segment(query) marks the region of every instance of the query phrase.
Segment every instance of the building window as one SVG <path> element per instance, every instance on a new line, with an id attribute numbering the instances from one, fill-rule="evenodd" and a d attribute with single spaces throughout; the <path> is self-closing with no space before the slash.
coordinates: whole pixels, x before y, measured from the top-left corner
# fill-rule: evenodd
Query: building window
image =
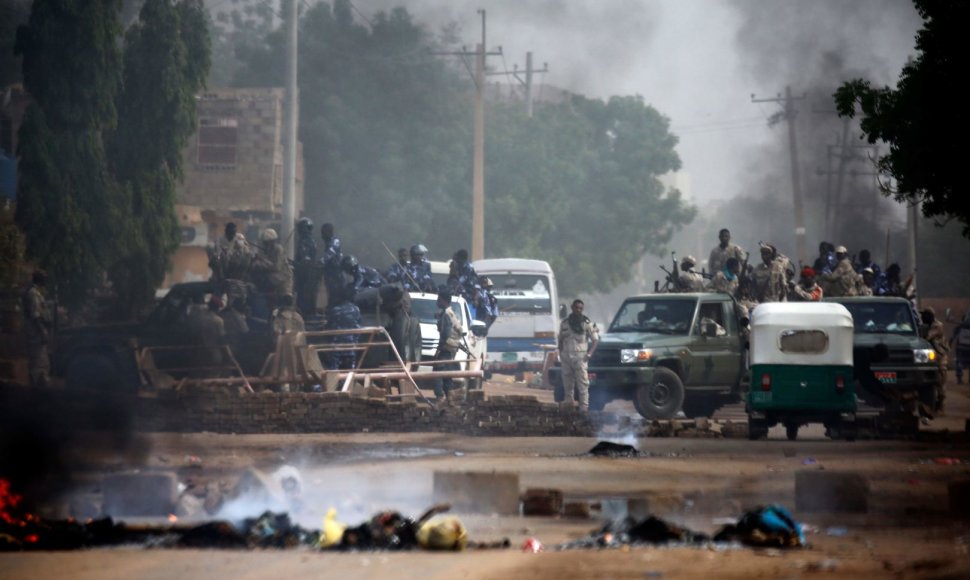
<path id="1" fill-rule="evenodd" d="M 200 118 L 198 134 L 198 163 L 204 165 L 212 165 L 235 166 L 237 159 L 238 120 L 234 118 L 213 118 Z"/>

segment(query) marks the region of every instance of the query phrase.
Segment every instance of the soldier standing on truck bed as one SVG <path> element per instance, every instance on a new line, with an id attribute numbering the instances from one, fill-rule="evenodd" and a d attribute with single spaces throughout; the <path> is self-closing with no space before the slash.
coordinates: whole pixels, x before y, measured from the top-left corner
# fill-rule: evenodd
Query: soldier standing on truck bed
<path id="1" fill-rule="evenodd" d="M 719 235 L 719 245 L 715 247 L 711 250 L 708 263 L 708 267 L 711 273 L 715 275 L 723 270 L 726 263 L 729 258 L 735 258 L 739 264 L 744 262 L 747 258 L 747 254 L 740 246 L 730 243 L 731 235 L 729 229 L 725 228 L 720 230 Z"/>
<path id="2" fill-rule="evenodd" d="M 50 380 L 50 360 L 48 348 L 52 326 L 52 320 L 43 291 L 47 281 L 47 276 L 44 271 L 38 269 L 33 272 L 31 285 L 27 288 L 22 297 L 22 304 L 28 356 L 28 368 L 29 386 L 34 387 L 48 387 Z"/>
<path id="3" fill-rule="evenodd" d="M 753 274 L 754 282 L 755 300 L 760 303 L 769 302 L 780 302 L 787 301 L 787 294 L 788 290 L 786 266 L 788 262 L 787 258 L 779 254 L 773 245 L 762 242 L 760 248 L 762 263 L 755 267 Z"/>
<path id="4" fill-rule="evenodd" d="M 584 314 L 584 302 L 576 298 L 571 305 L 571 313 L 561 324 L 558 338 L 559 356 L 562 366 L 563 402 L 570 403 L 574 402 L 574 394 L 578 394 L 580 409 L 587 412 L 589 405 L 589 389 L 588 362 L 596 349 L 599 339 L 596 327 Z"/>
<path id="5" fill-rule="evenodd" d="M 948 347 L 943 325 L 935 316 L 935 310 L 931 307 L 927 307 L 920 312 L 922 323 L 919 334 L 933 346 L 937 354 L 936 361 L 939 368 L 939 378 L 935 411 L 942 410 L 946 394 L 945 391 Z"/>
<path id="6" fill-rule="evenodd" d="M 826 292 L 829 297 L 841 297 L 856 296 L 859 283 L 860 275 L 855 271 L 845 246 L 838 246 L 835 250 L 835 254 L 837 261 L 835 268 L 831 273 L 823 273 L 820 278 L 825 282 Z"/>
<path id="7" fill-rule="evenodd" d="M 697 262 L 693 256 L 688 255 L 681 259 L 679 278 L 678 276 L 678 286 L 680 290 L 687 292 L 699 292 L 704 290 L 704 279 L 702 275 L 694 271 L 693 269 Z"/>
<path id="8" fill-rule="evenodd" d="M 722 269 L 714 273 L 712 278 L 708 285 L 708 290 L 715 292 L 725 293 L 733 296 L 737 296 L 741 266 L 739 260 L 734 257 L 730 257 L 726 261 Z"/>

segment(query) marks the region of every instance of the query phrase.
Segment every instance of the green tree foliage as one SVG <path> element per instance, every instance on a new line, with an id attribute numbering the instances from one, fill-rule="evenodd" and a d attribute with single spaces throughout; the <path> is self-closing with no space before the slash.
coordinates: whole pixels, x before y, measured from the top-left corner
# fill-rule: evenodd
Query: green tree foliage
<path id="1" fill-rule="evenodd" d="M 953 141 L 970 133 L 970 121 L 960 85 L 970 67 L 970 51 L 966 50 L 965 25 L 970 19 L 970 3 L 960 0 L 913 0 L 925 24 L 916 37 L 916 58 L 905 65 L 896 88 L 874 88 L 868 80 L 856 79 L 845 83 L 834 94 L 840 115 L 852 117 L 861 109 L 861 129 L 870 143 L 883 141 L 889 144 L 890 152 L 877 160 L 879 170 L 896 182 L 894 187 L 885 186 L 885 192 L 901 202 L 911 203 L 921 201 L 924 216 L 954 218 L 963 224 L 963 235 L 970 238 L 970 204 L 962 201 L 964 153 Z"/>
<path id="2" fill-rule="evenodd" d="M 433 259 L 448 259 L 456 249 L 469 246 L 471 225 L 472 121 L 473 86 L 461 62 L 430 55 L 430 50 L 442 48 L 402 7 L 378 14 L 366 25 L 355 22 L 349 1 L 337 0 L 331 5 L 320 3 L 306 11 L 300 25 L 300 137 L 304 145 L 306 209 L 317 220 L 335 222 L 347 250 L 379 268 L 391 261 L 380 242 L 394 248 L 420 242 L 430 246 Z M 538 106 L 535 119 L 526 118 L 521 104 L 489 102 L 486 114 L 486 254 L 490 256 L 522 256 L 549 260 L 557 272 L 564 293 L 609 288 L 628 278 L 631 267 L 644 251 L 658 251 L 674 229 L 690 220 L 694 213 L 675 192 L 667 195 L 656 177 L 680 166 L 667 120 L 637 97 L 616 97 L 607 102 L 577 97 L 567 104 Z M 234 80 L 238 86 L 280 86 L 283 82 L 283 37 L 276 31 L 246 45 L 257 49 L 237 52 L 245 63 Z"/>
<path id="3" fill-rule="evenodd" d="M 122 312 L 132 314 L 151 300 L 167 269 L 169 259 L 179 244 L 179 228 L 174 206 L 176 201 L 176 181 L 182 178 L 182 149 L 196 129 L 195 96 L 204 86 L 209 67 L 209 40 L 205 12 L 201 0 L 147 0 L 142 7 L 138 21 L 128 29 L 125 40 L 123 89 L 118 96 L 119 123 L 116 131 L 109 136 L 112 173 L 128 194 L 128 209 L 124 223 L 122 255 L 110 268 L 110 277 L 120 298 Z"/>
<path id="4" fill-rule="evenodd" d="M 27 26 L 18 29 L 16 51 L 23 59 L 23 80 L 34 101 L 27 112 L 19 134 L 19 184 L 16 220 L 27 236 L 27 256 L 52 273 L 66 304 L 80 305 L 90 288 L 99 283 L 105 268 L 117 258 L 119 225 L 123 198 L 107 171 L 102 135 L 115 124 L 114 98 L 120 85 L 121 51 L 117 44 L 119 0 L 35 0 Z"/>

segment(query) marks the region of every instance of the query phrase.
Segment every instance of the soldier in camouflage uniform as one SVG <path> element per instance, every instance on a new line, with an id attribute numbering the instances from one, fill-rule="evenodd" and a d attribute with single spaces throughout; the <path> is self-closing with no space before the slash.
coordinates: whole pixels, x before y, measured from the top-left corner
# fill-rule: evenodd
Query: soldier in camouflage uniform
<path id="1" fill-rule="evenodd" d="M 248 280 L 251 263 L 254 255 L 254 251 L 243 234 L 238 232 L 236 226 L 232 221 L 225 224 L 224 235 L 216 240 L 215 245 L 209 249 L 210 268 L 213 272 L 212 277 L 215 281 L 234 280 Z"/>
<path id="2" fill-rule="evenodd" d="M 436 316 L 439 336 L 433 360 L 440 361 L 453 361 L 459 349 L 465 332 L 458 317 L 451 307 L 452 295 L 449 290 L 445 289 L 438 292 L 436 304 L 439 310 Z M 434 390 L 437 402 L 443 399 L 454 400 L 452 393 L 454 386 L 453 378 L 448 377 L 435 381 Z M 435 366 L 435 370 L 450 371 L 456 371 L 460 369 L 460 364 L 456 362 L 450 362 Z"/>
<path id="3" fill-rule="evenodd" d="M 716 272 L 709 283 L 707 288 L 709 291 L 729 294 L 736 297 L 739 284 L 740 264 L 739 260 L 734 257 L 729 257 L 726 261 L 724 266 L 721 270 Z"/>
<path id="4" fill-rule="evenodd" d="M 588 362 L 596 349 L 599 338 L 596 327 L 584 314 L 584 301 L 577 299 L 571 304 L 571 314 L 562 321 L 558 337 L 559 358 L 562 366 L 563 402 L 573 403 L 574 395 L 578 394 L 580 407 L 584 412 L 589 408 L 589 391 Z"/>
<path id="5" fill-rule="evenodd" d="M 788 286 L 787 269 L 788 260 L 777 252 L 776 248 L 770 244 L 762 243 L 760 247 L 762 262 L 755 267 L 753 271 L 755 299 L 758 303 L 771 302 L 782 302 L 787 301 Z"/>
<path id="6" fill-rule="evenodd" d="M 50 360 L 48 348 L 53 322 L 43 291 L 47 281 L 46 273 L 41 270 L 35 270 L 32 275 L 32 282 L 22 296 L 22 305 L 28 357 L 28 371 L 29 383 L 31 387 L 47 387 L 50 383 Z"/>
<path id="7" fill-rule="evenodd" d="M 252 265 L 252 270 L 258 289 L 265 294 L 269 310 L 275 309 L 281 296 L 292 293 L 293 287 L 293 276 L 291 268 L 282 245 L 278 241 L 278 234 L 272 228 L 265 228 L 260 236 L 261 245 Z"/>
<path id="8" fill-rule="evenodd" d="M 831 273 L 823 273 L 820 277 L 825 283 L 827 295 L 831 297 L 839 297 L 856 296 L 861 277 L 856 272 L 849 257 L 845 246 L 838 246 L 835 251 L 837 262 L 836 266 Z"/>
<path id="9" fill-rule="evenodd" d="M 719 245 L 714 247 L 710 254 L 708 265 L 711 274 L 714 275 L 722 271 L 726 263 L 729 258 L 735 258 L 739 264 L 744 262 L 747 256 L 746 252 L 737 245 L 730 243 L 731 236 L 729 230 L 725 228 L 720 230 L 719 235 Z"/>
<path id="10" fill-rule="evenodd" d="M 946 379 L 949 347 L 945 334 L 943 325 L 935 316 L 935 310 L 931 307 L 926 307 L 919 313 L 923 324 L 920 328 L 920 333 L 933 347 L 937 354 L 937 362 L 939 370 L 939 378 L 935 411 L 942 410 L 946 394 Z"/>
<path id="11" fill-rule="evenodd" d="M 345 287 L 332 295 L 332 306 L 328 309 L 326 330 L 348 330 L 361 328 L 361 315 L 359 307 L 353 301 L 353 290 L 349 287 Z M 345 369 L 352 369 L 356 367 L 357 361 L 357 351 L 353 350 L 329 352 L 327 358 L 327 368 L 331 370 Z M 359 334 L 346 334 L 329 338 L 331 343 L 337 344 L 357 345 Z"/>
<path id="12" fill-rule="evenodd" d="M 873 296 L 875 283 L 876 275 L 873 269 L 865 266 L 860 272 L 860 276 L 857 280 L 857 295 L 862 296 Z"/>
<path id="13" fill-rule="evenodd" d="M 681 291 L 690 292 L 696 292 L 703 291 L 705 286 L 703 276 L 699 273 L 695 272 L 693 269 L 697 262 L 693 256 L 688 255 L 682 258 L 678 280 L 678 287 Z"/>
<path id="14" fill-rule="evenodd" d="M 807 266 L 802 269 L 800 276 L 800 281 L 796 284 L 792 284 L 789 299 L 796 302 L 801 301 L 817 302 L 821 301 L 824 293 L 822 288 L 816 282 L 816 274 L 813 268 Z"/>

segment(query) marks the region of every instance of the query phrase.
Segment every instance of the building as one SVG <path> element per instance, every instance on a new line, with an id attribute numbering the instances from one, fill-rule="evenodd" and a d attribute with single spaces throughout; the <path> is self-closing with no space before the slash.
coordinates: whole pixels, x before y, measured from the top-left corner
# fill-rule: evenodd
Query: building
<path id="1" fill-rule="evenodd" d="M 222 232 L 226 222 L 233 221 L 249 240 L 257 241 L 259 229 L 270 226 L 279 227 L 282 211 L 283 189 L 284 105 L 285 91 L 280 88 L 214 89 L 197 97 L 197 115 L 198 129 L 184 150 L 184 180 L 178 188 L 176 208 L 182 230 L 182 245 L 172 259 L 172 268 L 162 287 L 178 282 L 208 279 L 210 273 L 206 249 Z M 304 207 L 302 146 L 298 143 L 295 211 L 299 215 Z"/>

